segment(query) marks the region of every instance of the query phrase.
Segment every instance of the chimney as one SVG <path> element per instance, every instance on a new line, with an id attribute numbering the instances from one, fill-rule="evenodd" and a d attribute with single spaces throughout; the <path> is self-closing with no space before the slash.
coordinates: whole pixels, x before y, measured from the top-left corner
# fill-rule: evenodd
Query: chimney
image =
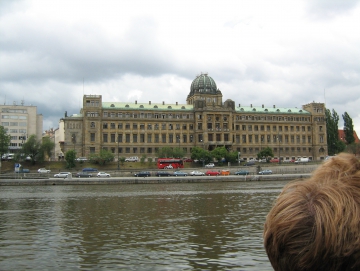
<path id="1" fill-rule="evenodd" d="M 149 105 L 151 105 L 151 101 L 149 101 Z"/>
<path id="2" fill-rule="evenodd" d="M 135 100 L 135 104 L 137 104 L 137 100 Z"/>
<path id="3" fill-rule="evenodd" d="M 262 104 L 262 108 L 264 108 L 264 104 Z"/>
<path id="4" fill-rule="evenodd" d="M 176 102 L 176 105 L 178 105 L 178 102 Z"/>
<path id="5" fill-rule="evenodd" d="M 252 108 L 252 104 L 250 104 L 251 109 Z"/>
<path id="6" fill-rule="evenodd" d="M 276 108 L 275 104 L 274 106 L 273 104 L 273 108 Z"/>
<path id="7" fill-rule="evenodd" d="M 163 100 L 162 104 L 164 105 L 165 103 Z"/>

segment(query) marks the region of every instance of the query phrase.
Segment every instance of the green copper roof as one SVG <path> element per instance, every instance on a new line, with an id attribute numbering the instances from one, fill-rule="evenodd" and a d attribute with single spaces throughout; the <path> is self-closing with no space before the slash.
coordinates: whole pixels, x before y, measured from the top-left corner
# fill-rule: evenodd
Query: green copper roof
<path id="1" fill-rule="evenodd" d="M 115 109 L 130 110 L 128 109 L 135 110 L 175 110 L 192 111 L 193 109 L 193 105 L 183 104 L 170 104 L 154 103 L 148 104 L 150 103 L 137 103 L 115 102 L 102 102 L 102 108 L 105 109 Z"/>
<path id="2" fill-rule="evenodd" d="M 211 94 L 216 94 L 217 92 L 217 87 L 215 81 L 209 76 L 205 72 L 205 74 L 198 75 L 193 81 L 190 88 L 190 94 L 188 95 L 192 95 L 196 92 L 201 92 Z"/>
<path id="3" fill-rule="evenodd" d="M 294 107 L 292 108 L 281 108 L 267 107 L 241 106 L 235 108 L 236 112 L 256 113 L 261 113 L 270 114 L 268 113 L 275 114 L 304 114 L 308 115 L 311 113 L 303 109 Z"/>

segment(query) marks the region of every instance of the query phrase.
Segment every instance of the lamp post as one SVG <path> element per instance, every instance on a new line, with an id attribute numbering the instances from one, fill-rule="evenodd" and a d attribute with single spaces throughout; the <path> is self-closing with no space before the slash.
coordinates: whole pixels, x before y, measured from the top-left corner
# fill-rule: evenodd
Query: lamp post
<path id="1" fill-rule="evenodd" d="M 280 137 L 278 133 L 278 144 L 279 152 L 278 150 L 279 154 L 279 164 L 281 164 L 280 153 Z"/>
<path id="2" fill-rule="evenodd" d="M 201 138 L 202 145 L 203 143 L 203 149 L 205 154 L 205 151 L 204 142 Z M 203 168 L 205 166 L 204 163 L 204 158 L 206 157 L 203 157 L 202 160 Z"/>
<path id="3" fill-rule="evenodd" d="M 241 152 L 239 150 L 238 155 L 238 163 L 240 167 L 240 158 Z"/>
<path id="4" fill-rule="evenodd" d="M 117 169 L 120 170 L 120 166 L 119 155 L 119 134 L 117 137 Z"/>

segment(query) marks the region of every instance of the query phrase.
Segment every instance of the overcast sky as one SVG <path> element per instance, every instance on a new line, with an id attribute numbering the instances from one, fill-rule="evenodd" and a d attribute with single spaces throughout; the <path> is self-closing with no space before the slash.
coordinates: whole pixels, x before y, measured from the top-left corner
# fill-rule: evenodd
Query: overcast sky
<path id="1" fill-rule="evenodd" d="M 347 112 L 353 120 L 355 129 L 360 136 L 360 2 L 353 0 L 282 0 L 223 0 L 219 1 L 173 0 L 128 0 L 69 0 L 53 1 L 49 0 L 19 1 L 0 1 L 0 104 L 24 103 L 38 106 L 38 112 L 44 115 L 44 129 L 57 128 L 59 120 L 66 110 L 69 115 L 80 112 L 83 94 L 97 94 L 103 96 L 103 101 L 111 101 L 185 103 L 192 81 L 198 74 L 207 72 L 215 81 L 223 96 L 223 100 L 232 99 L 236 104 L 260 106 L 299 107 L 313 101 L 326 103 L 327 108 L 333 109 L 340 115 L 339 128 L 343 127 L 342 113 Z"/>

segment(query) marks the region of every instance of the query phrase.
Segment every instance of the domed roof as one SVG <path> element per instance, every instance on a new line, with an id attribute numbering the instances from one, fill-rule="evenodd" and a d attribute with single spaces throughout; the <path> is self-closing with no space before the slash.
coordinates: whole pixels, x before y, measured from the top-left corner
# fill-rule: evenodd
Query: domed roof
<path id="1" fill-rule="evenodd" d="M 196 92 L 200 92 L 210 94 L 216 94 L 217 92 L 217 87 L 215 82 L 207 73 L 203 73 L 205 74 L 198 75 L 193 81 L 190 88 L 190 94 L 188 95 L 192 95 Z"/>

